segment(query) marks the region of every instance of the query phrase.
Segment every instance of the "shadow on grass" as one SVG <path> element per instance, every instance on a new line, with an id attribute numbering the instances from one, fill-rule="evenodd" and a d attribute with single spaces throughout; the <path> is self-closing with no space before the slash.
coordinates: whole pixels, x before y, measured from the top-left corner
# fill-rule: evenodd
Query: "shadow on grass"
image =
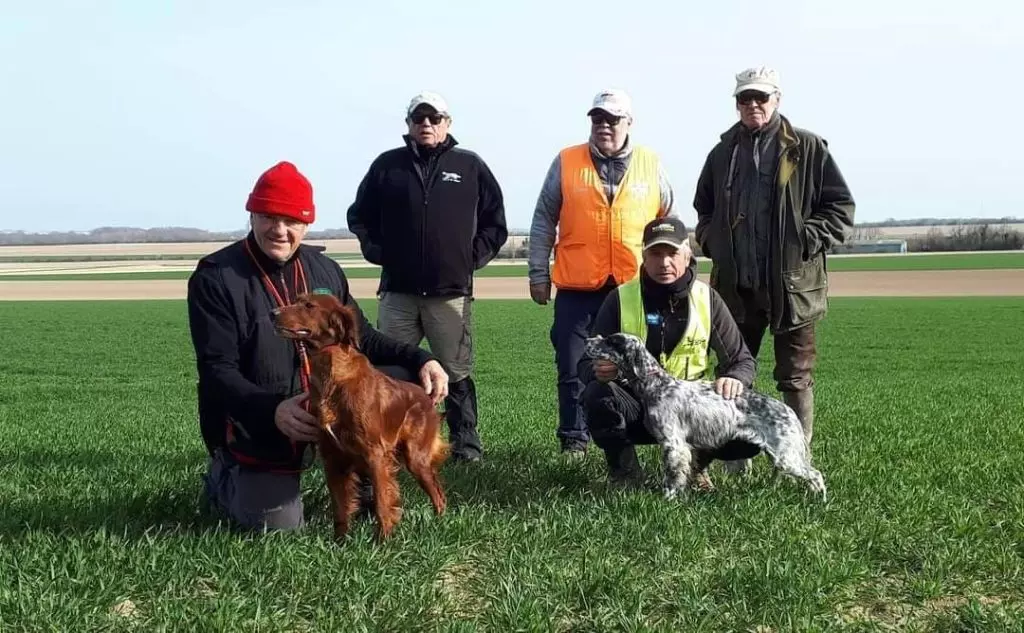
<path id="1" fill-rule="evenodd" d="M 82 534 L 103 531 L 134 537 L 158 534 L 199 534 L 229 528 L 222 518 L 204 509 L 201 476 L 206 470 L 205 454 L 198 453 L 136 456 L 129 464 L 123 454 L 81 451 L 39 450 L 0 455 L 0 462 L 7 470 L 14 469 L 15 477 L 29 479 L 33 471 L 43 473 L 31 485 L 19 486 L 14 498 L 6 501 L 0 524 L 0 536 L 14 537 L 33 532 L 57 534 Z M 548 449 L 500 446 L 488 450 L 483 462 L 474 463 L 446 462 L 441 474 L 451 510 L 479 508 L 507 509 L 587 500 L 603 488 L 603 458 L 595 449 L 582 461 L 566 461 Z M 312 522 L 324 521 L 331 509 L 319 462 L 304 477 L 303 487 L 307 518 Z M 403 504 L 426 502 L 426 497 L 404 469 L 400 474 Z"/>
<path id="2" fill-rule="evenodd" d="M 505 510 L 588 501 L 604 492 L 603 458 L 593 449 L 584 461 L 565 461 L 548 449 L 531 450 L 530 446 L 502 447 L 487 448 L 484 461 L 472 463 L 449 461 L 441 468 L 441 480 L 448 502 L 448 511 Z M 320 472 L 315 472 L 307 483 L 305 500 L 307 511 L 311 508 L 321 516 L 330 512 L 329 496 Z M 429 503 L 428 498 L 411 475 L 403 469 L 398 473 L 403 507 L 416 506 L 426 510 Z"/>
<path id="3" fill-rule="evenodd" d="M 27 483 L 15 485 L 13 499 L 5 500 L 0 523 L 0 536 L 16 536 L 31 532 L 44 532 L 58 534 L 78 534 L 100 531 L 135 536 L 155 533 L 201 533 L 216 527 L 216 518 L 205 517 L 200 509 L 201 474 L 205 469 L 205 453 L 130 455 L 98 451 L 55 450 L 22 451 L 0 454 L 0 465 L 17 480 L 22 479 Z"/>
<path id="4" fill-rule="evenodd" d="M 442 475 L 452 505 L 479 505 L 504 508 L 525 506 L 530 503 L 577 501 L 591 498 L 596 490 L 603 489 L 603 458 L 597 449 L 590 450 L 584 460 L 568 461 L 546 447 L 533 449 L 529 446 L 501 447 L 489 449 L 483 462 L 473 463 L 446 462 Z"/>

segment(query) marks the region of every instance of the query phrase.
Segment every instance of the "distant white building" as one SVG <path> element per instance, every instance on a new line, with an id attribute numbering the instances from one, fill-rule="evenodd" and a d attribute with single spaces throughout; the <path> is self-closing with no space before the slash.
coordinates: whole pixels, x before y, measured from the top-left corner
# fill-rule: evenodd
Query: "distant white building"
<path id="1" fill-rule="evenodd" d="M 844 244 L 835 246 L 832 251 L 835 254 L 882 253 L 907 253 L 907 241 L 902 239 L 878 239 L 874 240 L 853 240 Z"/>

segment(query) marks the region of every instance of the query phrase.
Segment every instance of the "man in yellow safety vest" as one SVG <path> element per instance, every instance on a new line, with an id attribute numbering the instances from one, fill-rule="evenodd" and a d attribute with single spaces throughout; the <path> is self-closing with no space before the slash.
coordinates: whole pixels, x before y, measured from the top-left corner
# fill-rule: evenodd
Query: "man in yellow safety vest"
<path id="1" fill-rule="evenodd" d="M 590 334 L 606 336 L 619 332 L 633 334 L 644 340 L 646 347 L 666 371 L 683 380 L 704 379 L 709 367 L 709 351 L 714 349 L 717 359 L 715 387 L 725 398 L 733 398 L 752 385 L 756 372 L 756 362 L 749 352 L 737 325 L 718 293 L 696 275 L 696 261 L 693 255 L 686 226 L 675 216 L 655 219 L 645 225 L 643 236 L 643 259 L 639 275 L 606 297 L 593 323 Z M 617 378 L 619 369 L 612 363 L 585 358 L 579 363 L 578 373 L 585 386 L 580 397 L 594 443 L 604 451 L 610 483 L 627 485 L 639 483 L 642 477 L 634 446 L 638 444 L 653 444 L 657 441 L 648 433 L 643 422 L 645 414 L 639 401 Z M 705 477 L 702 484 L 709 487 L 710 483 Z"/>

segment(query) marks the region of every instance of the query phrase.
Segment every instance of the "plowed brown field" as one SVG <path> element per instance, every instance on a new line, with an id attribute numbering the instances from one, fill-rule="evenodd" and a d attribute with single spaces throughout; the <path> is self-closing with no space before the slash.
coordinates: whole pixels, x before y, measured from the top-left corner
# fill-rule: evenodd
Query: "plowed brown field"
<path id="1" fill-rule="evenodd" d="M 851 272 L 831 272 L 829 279 L 831 296 L 1024 296 L 1024 269 L 1005 270 L 889 271 Z M 37 281 L 0 281 L 0 300 L 92 300 L 115 299 L 183 299 L 186 295 L 186 280 L 133 280 Z M 529 297 L 526 278 L 480 277 L 475 280 L 476 297 L 483 298 L 525 299 Z M 370 298 L 375 295 L 377 279 L 350 279 L 351 288 L 355 298 Z"/>

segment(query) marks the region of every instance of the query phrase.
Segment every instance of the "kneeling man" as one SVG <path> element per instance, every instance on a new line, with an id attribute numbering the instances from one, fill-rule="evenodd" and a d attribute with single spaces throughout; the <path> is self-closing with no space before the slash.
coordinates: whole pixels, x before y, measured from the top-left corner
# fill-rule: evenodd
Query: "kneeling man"
<path id="1" fill-rule="evenodd" d="M 756 363 L 745 344 L 739 329 L 718 293 L 696 276 L 696 262 L 689 244 L 686 226 L 676 217 L 654 219 L 645 227 L 643 238 L 643 262 L 638 276 L 605 297 L 589 334 L 606 336 L 620 332 L 637 335 L 666 371 L 683 381 L 704 379 L 709 363 L 709 350 L 714 349 L 717 359 L 715 388 L 723 397 L 734 398 L 752 385 L 756 372 Z M 644 480 L 634 447 L 638 444 L 657 444 L 644 425 L 645 414 L 639 401 L 617 378 L 619 369 L 612 363 L 584 358 L 579 364 L 579 376 L 585 386 L 581 398 L 593 440 L 604 452 L 608 467 L 609 482 L 618 485 L 636 485 Z M 704 473 L 699 481 L 708 488 L 711 483 Z M 719 458 L 730 459 L 728 444 Z"/>

